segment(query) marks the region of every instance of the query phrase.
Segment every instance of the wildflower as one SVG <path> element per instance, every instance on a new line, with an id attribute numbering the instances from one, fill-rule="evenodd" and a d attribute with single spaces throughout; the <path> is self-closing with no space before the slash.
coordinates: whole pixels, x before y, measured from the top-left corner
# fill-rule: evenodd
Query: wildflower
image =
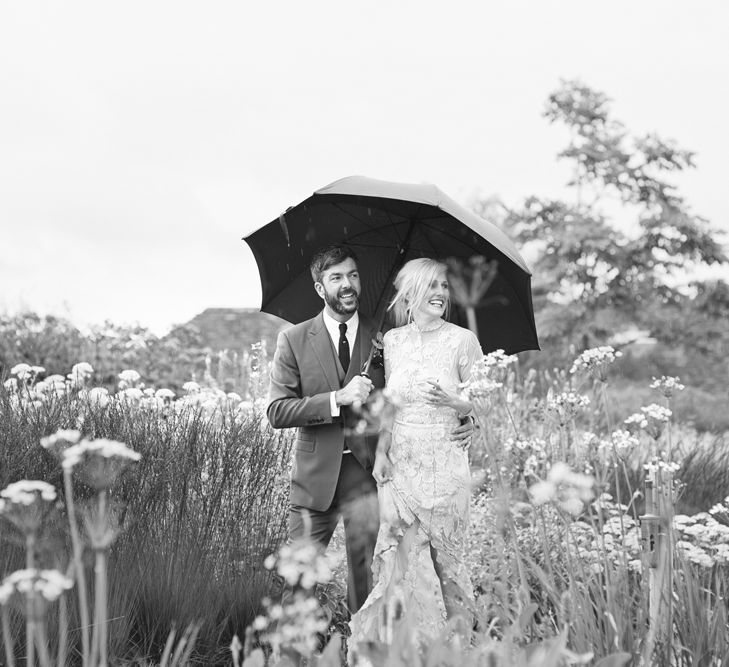
<path id="1" fill-rule="evenodd" d="M 16 365 L 10 370 L 10 374 L 16 376 L 18 380 L 25 381 L 32 381 L 39 375 L 45 372 L 45 368 L 41 366 L 32 366 L 26 363 L 21 363 Z"/>
<path id="2" fill-rule="evenodd" d="M 669 421 L 672 414 L 672 410 L 656 404 L 641 407 L 641 412 L 635 413 L 626 418 L 623 422 L 628 426 L 635 426 L 646 431 L 649 435 L 655 439 L 659 438 L 664 425 Z"/>
<path id="3" fill-rule="evenodd" d="M 586 350 L 579 355 L 570 368 L 570 374 L 574 374 L 578 372 L 590 372 L 599 382 L 606 382 L 607 369 L 618 357 L 622 356 L 622 352 L 616 350 L 611 346 L 601 346 Z"/>
<path id="4" fill-rule="evenodd" d="M 157 399 L 160 399 L 166 402 L 171 401 L 175 396 L 174 392 L 167 388 L 161 388 L 156 391 L 154 395 Z"/>
<path id="5" fill-rule="evenodd" d="M 586 407 L 590 404 L 590 399 L 586 396 L 577 394 L 571 391 L 567 392 L 563 392 L 555 396 L 551 395 L 551 389 L 547 397 L 546 409 L 556 417 L 560 425 L 563 426 L 571 421 L 577 414 L 582 409 Z"/>
<path id="6" fill-rule="evenodd" d="M 97 439 L 95 440 L 83 440 L 64 451 L 62 465 L 65 471 L 76 470 L 88 484 L 98 490 L 109 488 L 127 465 L 140 460 L 141 455 L 128 447 L 124 443 L 106 439 Z"/>
<path id="7" fill-rule="evenodd" d="M 51 452 L 60 458 L 65 450 L 79 442 L 81 435 L 80 431 L 71 429 L 66 430 L 61 429 L 52 435 L 41 438 L 40 443 L 43 448 Z"/>
<path id="8" fill-rule="evenodd" d="M 142 390 L 135 387 L 131 387 L 118 392 L 117 392 L 116 396 L 118 400 L 127 401 L 138 403 L 142 399 L 144 395 Z"/>
<path id="9" fill-rule="evenodd" d="M 676 547 L 686 559 L 705 568 L 711 568 L 714 564 L 712 557 L 702 548 L 684 540 L 680 540 L 676 542 Z"/>
<path id="10" fill-rule="evenodd" d="M 543 439 L 539 438 L 517 439 L 509 438 L 503 443 L 504 451 L 509 454 L 511 461 L 511 472 L 521 473 L 525 477 L 538 477 L 540 473 L 545 466 L 547 461 L 547 452 L 546 443 Z"/>
<path id="11" fill-rule="evenodd" d="M 633 436 L 626 430 L 618 429 L 611 434 L 612 443 L 615 447 L 618 456 L 623 458 L 636 449 L 639 444 L 638 439 Z"/>
<path id="12" fill-rule="evenodd" d="M 67 385 L 66 380 L 63 375 L 54 374 L 49 376 L 42 381 L 35 385 L 35 390 L 41 392 L 44 394 L 64 394 L 67 390 Z"/>
<path id="13" fill-rule="evenodd" d="M 197 382 L 191 381 L 187 381 L 189 382 L 184 383 L 182 389 L 188 394 L 193 394 L 198 393 L 202 390 L 200 386 Z"/>
<path id="14" fill-rule="evenodd" d="M 110 401 L 108 389 L 102 387 L 97 387 L 90 389 L 86 395 L 90 404 L 96 407 L 101 408 L 105 407 Z"/>
<path id="15" fill-rule="evenodd" d="M 127 369 L 122 371 L 118 374 L 119 381 L 118 386 L 119 389 L 126 389 L 130 387 L 134 387 L 140 381 L 141 375 L 135 370 L 131 369 Z"/>
<path id="16" fill-rule="evenodd" d="M 664 422 L 668 422 L 672 415 L 672 411 L 665 407 L 655 404 L 651 404 L 648 406 L 642 407 L 641 410 L 646 416 L 655 421 Z"/>
<path id="17" fill-rule="evenodd" d="M 10 374 L 18 376 L 19 379 L 24 379 L 30 374 L 31 370 L 31 366 L 26 363 L 21 363 L 16 365 L 10 370 Z"/>
<path id="18" fill-rule="evenodd" d="M 18 387 L 17 380 L 14 378 L 8 378 L 3 384 L 4 388 L 11 393 L 17 391 Z"/>
<path id="19" fill-rule="evenodd" d="M 76 363 L 72 368 L 71 373 L 67 376 L 73 386 L 78 387 L 83 386 L 93 373 L 93 368 L 89 363 L 85 362 Z"/>
<path id="20" fill-rule="evenodd" d="M 481 375 L 489 379 L 493 382 L 500 383 L 505 379 L 510 366 L 518 361 L 516 355 L 506 355 L 503 349 L 498 349 L 484 356 L 476 362 L 474 370 Z"/>
<path id="21" fill-rule="evenodd" d="M 653 377 L 653 381 L 650 385 L 650 389 L 660 389 L 663 394 L 666 398 L 671 398 L 675 392 L 682 391 L 685 387 L 680 381 L 679 377 L 662 375 L 660 379 Z"/>
<path id="22" fill-rule="evenodd" d="M 653 476 L 654 473 L 659 470 L 674 473 L 680 469 L 680 465 L 675 462 L 667 462 L 662 460 L 657 457 L 653 457 L 651 460 L 644 464 L 644 468 L 649 474 L 649 476 Z"/>
<path id="23" fill-rule="evenodd" d="M 276 569 L 277 573 L 291 586 L 297 586 L 309 590 L 314 588 L 317 583 L 326 583 L 331 579 L 333 566 L 336 564 L 331 555 L 325 553 L 315 544 L 309 540 L 303 539 L 281 547 L 277 556 L 270 555 L 264 562 L 266 569 Z"/>
<path id="24" fill-rule="evenodd" d="M 26 534 L 34 534 L 40 526 L 43 518 L 49 508 L 49 504 L 56 500 L 56 491 L 54 487 L 46 482 L 33 480 L 21 480 L 9 485 L 0 492 L 0 514 Z"/>
<path id="25" fill-rule="evenodd" d="M 56 500 L 56 492 L 54 487 L 46 482 L 41 481 L 21 480 L 7 486 L 4 490 L 0 491 L 0 496 L 9 502 L 24 505 L 32 505 L 38 498 L 39 495 L 42 500 L 51 501 Z"/>
<path id="26" fill-rule="evenodd" d="M 0 605 L 7 605 L 14 591 L 27 597 L 39 593 L 46 601 L 55 601 L 67 590 L 73 586 L 72 580 L 56 570 L 25 569 L 16 571 L 5 577 L 0 587 Z"/>
<path id="27" fill-rule="evenodd" d="M 391 429 L 397 407 L 401 405 L 401 398 L 390 389 L 383 389 L 372 392 L 366 402 L 354 409 L 359 419 L 352 430 L 357 434 L 374 434 Z"/>
<path id="28" fill-rule="evenodd" d="M 538 482 L 530 487 L 529 491 L 533 504 L 540 505 L 555 501 L 558 507 L 574 516 L 578 515 L 582 512 L 584 503 L 592 499 L 594 482 L 593 478 L 583 474 L 573 472 L 566 463 L 557 462 L 550 468 L 546 480 Z"/>
<path id="29" fill-rule="evenodd" d="M 716 514 L 729 516 L 729 496 L 727 496 L 723 502 L 715 504 L 709 511 L 710 515 L 716 515 Z"/>
<path id="30" fill-rule="evenodd" d="M 225 395 L 229 401 L 234 402 L 240 404 L 241 401 L 242 403 L 242 397 L 238 394 L 234 392 L 229 392 Z"/>
<path id="31" fill-rule="evenodd" d="M 282 648 L 294 651 L 303 656 L 309 656 L 316 650 L 318 643 L 318 636 L 326 631 L 329 625 L 329 621 L 315 598 L 300 592 L 296 592 L 291 603 L 284 606 L 278 604 L 272 605 L 268 599 L 263 602 L 267 612 L 266 615 L 257 617 L 254 622 L 253 629 L 259 633 L 258 639 L 261 643 L 270 646 L 274 655 L 278 655 Z"/>
<path id="32" fill-rule="evenodd" d="M 628 562 L 628 569 L 632 572 L 636 573 L 641 574 L 643 569 L 642 562 L 640 559 L 633 559 Z"/>

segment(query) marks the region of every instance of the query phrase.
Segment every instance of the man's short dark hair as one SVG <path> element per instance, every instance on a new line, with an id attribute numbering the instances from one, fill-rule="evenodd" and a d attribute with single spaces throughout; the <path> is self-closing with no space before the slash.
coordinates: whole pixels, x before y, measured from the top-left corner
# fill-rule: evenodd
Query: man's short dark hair
<path id="1" fill-rule="evenodd" d="M 322 277 L 324 272 L 329 268 L 344 261 L 349 258 L 353 259 L 358 264 L 358 259 L 354 252 L 350 247 L 342 245 L 331 245 L 324 248 L 315 254 L 311 261 L 310 266 L 311 275 L 314 282 L 321 282 Z"/>

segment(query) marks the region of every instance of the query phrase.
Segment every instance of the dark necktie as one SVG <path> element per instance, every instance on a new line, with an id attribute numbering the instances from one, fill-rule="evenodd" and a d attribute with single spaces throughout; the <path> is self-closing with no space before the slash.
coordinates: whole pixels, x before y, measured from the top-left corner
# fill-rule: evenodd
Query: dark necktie
<path id="1" fill-rule="evenodd" d="M 338 355 L 344 371 L 347 372 L 350 361 L 350 353 L 348 340 L 346 339 L 347 323 L 340 323 L 339 325 L 340 335 L 338 345 Z"/>

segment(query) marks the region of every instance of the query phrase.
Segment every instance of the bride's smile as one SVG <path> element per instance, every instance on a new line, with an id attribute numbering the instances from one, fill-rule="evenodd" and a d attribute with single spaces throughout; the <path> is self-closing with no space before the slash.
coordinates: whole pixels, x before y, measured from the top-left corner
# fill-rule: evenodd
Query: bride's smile
<path id="1" fill-rule="evenodd" d="M 419 306 L 414 314 L 414 318 L 417 324 L 422 327 L 435 323 L 435 321 L 443 316 L 449 303 L 449 289 L 447 279 L 444 271 L 440 271 L 431 282 Z"/>

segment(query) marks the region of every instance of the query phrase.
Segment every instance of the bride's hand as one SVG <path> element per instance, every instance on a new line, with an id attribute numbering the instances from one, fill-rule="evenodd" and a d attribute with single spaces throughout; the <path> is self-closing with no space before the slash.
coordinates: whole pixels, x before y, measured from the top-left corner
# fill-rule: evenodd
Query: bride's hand
<path id="1" fill-rule="evenodd" d="M 387 453 L 379 452 L 376 455 L 372 474 L 378 486 L 384 484 L 392 479 L 393 465 Z"/>
<path id="2" fill-rule="evenodd" d="M 458 409 L 457 403 L 460 403 L 456 396 L 451 395 L 442 388 L 436 380 L 426 380 L 426 384 L 423 393 L 424 398 L 426 402 L 432 405 L 450 407 Z"/>
<path id="3" fill-rule="evenodd" d="M 454 394 L 450 394 L 443 389 L 436 380 L 426 380 L 427 386 L 423 393 L 425 401 L 431 405 L 451 407 L 458 413 L 459 417 L 470 414 L 472 410 L 472 405 Z M 468 447 L 473 433 L 474 427 L 472 420 L 455 429 L 452 435 L 452 440 L 464 447 Z"/>

